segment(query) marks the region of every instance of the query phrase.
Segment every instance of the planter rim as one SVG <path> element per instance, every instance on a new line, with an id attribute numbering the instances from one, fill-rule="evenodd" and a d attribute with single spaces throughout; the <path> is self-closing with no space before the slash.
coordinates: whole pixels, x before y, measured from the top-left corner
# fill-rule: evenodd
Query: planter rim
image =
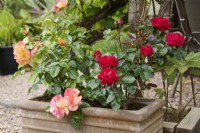
<path id="1" fill-rule="evenodd" d="M 123 110 L 115 111 L 111 109 L 99 108 L 98 107 L 98 111 L 96 107 L 91 107 L 83 109 L 83 111 L 84 115 L 88 116 L 92 116 L 99 117 L 117 119 L 133 121 L 137 120 L 139 122 L 143 121 L 151 115 L 158 111 L 155 111 L 160 109 L 158 108 L 162 108 L 162 107 L 165 103 L 165 101 L 161 99 L 145 99 L 139 98 L 138 101 L 142 101 L 151 103 L 142 108 L 143 109 L 132 111 L 134 110 Z M 8 107 L 19 108 L 29 110 L 42 111 L 40 112 L 45 111 L 46 107 L 50 104 L 47 102 L 36 101 L 28 100 L 23 100 L 25 101 L 6 99 L 1 99 L 0 97 L 0 105 L 3 105 Z"/>
<path id="2" fill-rule="evenodd" d="M 1 49 L 8 49 L 13 48 L 13 45 L 8 45 L 10 46 L 0 46 Z"/>

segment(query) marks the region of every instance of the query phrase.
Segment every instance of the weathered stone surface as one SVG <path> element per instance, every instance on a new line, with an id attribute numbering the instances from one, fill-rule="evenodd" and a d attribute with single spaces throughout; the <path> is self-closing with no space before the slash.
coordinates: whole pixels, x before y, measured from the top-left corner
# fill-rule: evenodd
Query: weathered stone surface
<path id="1" fill-rule="evenodd" d="M 200 108 L 192 108 L 190 112 L 186 116 L 179 124 L 177 127 L 177 133 L 199 133 L 200 131 Z"/>

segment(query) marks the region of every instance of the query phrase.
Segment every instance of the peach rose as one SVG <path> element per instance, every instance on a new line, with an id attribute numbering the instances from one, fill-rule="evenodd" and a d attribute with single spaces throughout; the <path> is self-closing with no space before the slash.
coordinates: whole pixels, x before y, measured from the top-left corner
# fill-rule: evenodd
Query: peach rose
<path id="1" fill-rule="evenodd" d="M 72 88 L 67 88 L 64 93 L 64 98 L 67 99 L 68 105 L 69 112 L 70 111 L 75 111 L 79 108 L 77 107 L 82 103 L 81 99 L 82 101 L 82 96 L 78 96 L 80 92 L 78 89 Z"/>
<path id="2" fill-rule="evenodd" d="M 18 43 L 14 45 L 14 58 L 17 60 L 15 61 L 21 65 L 24 65 L 29 64 L 30 60 L 30 52 L 27 48 L 26 50 L 25 44 L 21 41 L 18 42 Z"/>
<path id="3" fill-rule="evenodd" d="M 60 119 L 64 117 L 65 113 L 67 116 L 69 113 L 67 100 L 60 95 L 55 95 L 57 96 L 54 96 L 50 102 L 50 112 L 58 118 Z"/>
<path id="4" fill-rule="evenodd" d="M 52 11 L 53 10 L 57 12 L 59 11 L 66 6 L 67 6 L 68 2 L 68 0 L 58 0 L 57 4 L 56 5 L 52 7 Z"/>

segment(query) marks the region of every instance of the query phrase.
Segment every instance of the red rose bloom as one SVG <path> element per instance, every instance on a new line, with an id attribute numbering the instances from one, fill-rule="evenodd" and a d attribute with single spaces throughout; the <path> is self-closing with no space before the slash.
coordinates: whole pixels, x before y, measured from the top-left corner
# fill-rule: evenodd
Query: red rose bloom
<path id="1" fill-rule="evenodd" d="M 101 58 L 101 53 L 98 49 L 97 52 L 96 50 L 93 56 L 96 61 L 99 62 Z"/>
<path id="2" fill-rule="evenodd" d="M 101 84 L 103 85 L 108 84 L 106 85 L 111 85 L 116 82 L 119 78 L 116 74 L 116 70 L 110 68 L 106 68 L 102 70 L 101 71 L 99 75 L 98 74 L 98 79 L 101 80 Z"/>
<path id="3" fill-rule="evenodd" d="M 169 29 L 170 27 L 170 25 L 168 19 L 160 17 L 155 17 L 151 19 L 151 23 L 153 27 L 157 28 L 159 31 L 164 32 L 164 31 Z"/>
<path id="4" fill-rule="evenodd" d="M 118 62 L 116 57 L 114 56 L 102 56 L 99 62 L 100 66 L 103 68 L 112 67 L 112 68 L 117 66 Z"/>
<path id="5" fill-rule="evenodd" d="M 178 47 L 183 46 L 184 42 L 184 37 L 179 33 L 168 33 L 165 38 L 165 42 L 166 41 L 168 46 L 177 46 Z"/>
<path id="6" fill-rule="evenodd" d="M 151 56 L 153 53 L 153 47 L 152 47 L 149 45 L 143 45 L 145 46 L 141 46 L 140 49 L 140 54 L 146 56 Z"/>

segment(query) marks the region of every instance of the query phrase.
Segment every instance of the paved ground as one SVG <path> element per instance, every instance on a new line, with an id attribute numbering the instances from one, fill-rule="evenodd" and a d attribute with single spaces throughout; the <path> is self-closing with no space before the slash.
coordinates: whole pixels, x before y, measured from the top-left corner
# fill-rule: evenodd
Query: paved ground
<path id="1" fill-rule="evenodd" d="M 25 75 L 18 77 L 15 80 L 11 80 L 12 75 L 6 76 L 0 76 L 0 96 L 1 98 L 19 100 L 23 100 L 33 96 L 41 94 L 41 91 L 32 93 L 28 97 L 27 93 L 28 87 L 27 80 L 30 74 L 28 73 L 25 74 Z M 21 131 L 20 120 L 20 116 L 21 112 L 20 109 L 5 107 L 0 105 L 0 133 L 20 133 Z M 188 99 L 190 99 L 192 93 L 191 92 L 190 81 L 186 79 L 186 83 L 184 87 L 184 97 L 183 95 L 184 102 L 188 101 Z M 158 73 L 152 81 L 158 84 L 159 84 L 160 87 L 162 87 L 162 83 L 159 74 Z M 178 93 L 177 93 L 175 98 L 170 98 L 170 102 L 171 101 L 173 105 L 177 105 L 178 97 Z M 150 92 L 145 92 L 145 96 L 150 97 L 154 97 L 155 95 L 154 91 L 148 91 Z M 200 86 L 200 82 L 199 78 L 197 78 L 195 79 L 196 87 L 195 85 L 196 88 Z M 200 105 L 200 93 L 197 98 L 197 103 L 199 107 Z M 170 90 L 170 94 L 172 91 L 173 90 Z"/>

